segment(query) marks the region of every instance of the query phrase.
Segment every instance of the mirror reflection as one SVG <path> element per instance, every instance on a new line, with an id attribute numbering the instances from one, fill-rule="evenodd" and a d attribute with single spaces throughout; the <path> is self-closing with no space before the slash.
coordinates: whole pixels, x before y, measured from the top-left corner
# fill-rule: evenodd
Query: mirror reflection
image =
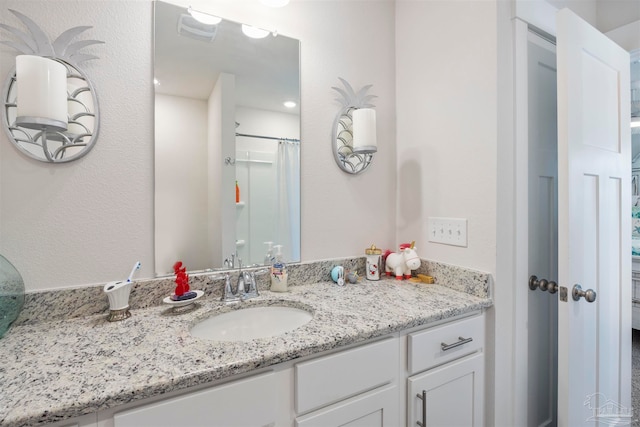
<path id="1" fill-rule="evenodd" d="M 199 22 L 185 8 L 162 2 L 155 2 L 154 82 L 155 86 L 155 259 L 157 275 L 172 274 L 172 265 L 180 259 L 191 272 L 229 267 L 223 262 L 235 253 L 235 268 L 239 258 L 245 266 L 265 263 L 269 242 L 282 246 L 284 261 L 300 261 L 300 194 L 299 41 L 268 31 L 262 39 L 249 37 L 241 24 L 224 20 L 216 24 Z"/>

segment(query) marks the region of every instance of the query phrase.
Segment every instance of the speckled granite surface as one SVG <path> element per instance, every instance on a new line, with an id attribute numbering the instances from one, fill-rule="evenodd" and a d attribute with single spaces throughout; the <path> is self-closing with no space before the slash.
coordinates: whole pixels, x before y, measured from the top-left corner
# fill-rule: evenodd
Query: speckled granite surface
<path id="1" fill-rule="evenodd" d="M 198 301 L 196 309 L 177 315 L 165 306 L 155 305 L 132 310 L 133 317 L 122 322 L 108 323 L 105 312 L 60 320 L 28 320 L 12 327 L 0 342 L 0 426 L 38 425 L 94 412 L 175 390 L 179 390 L 267 366 L 465 313 L 488 307 L 492 304 L 487 294 L 479 298 L 473 284 L 445 283 L 428 285 L 386 280 L 371 282 L 363 280 L 356 284 L 340 287 L 320 279 L 316 284 L 299 284 L 291 287 L 288 293 L 263 292 L 259 298 L 228 306 L 222 305 L 213 293 Z M 301 306 L 313 312 L 313 320 L 298 329 L 277 337 L 246 342 L 212 342 L 191 337 L 188 329 L 194 322 L 214 314 L 249 306 L 271 304 Z M 480 279 L 461 270 L 461 281 L 475 281 L 475 285 L 489 289 L 490 276 L 486 274 Z M 300 280 L 313 280 L 315 267 L 300 267 Z M 316 273 L 325 276 L 332 261 L 326 261 L 327 265 L 319 263 Z M 66 303 L 75 307 L 85 305 L 69 298 Z M 473 292 L 460 292 L 450 287 L 462 288 Z M 59 301 L 52 301 L 51 306 L 55 308 Z"/>
<path id="2" fill-rule="evenodd" d="M 103 285 L 50 291 L 26 293 L 24 307 L 14 325 L 37 323 L 47 321 L 89 316 L 107 313 L 109 309 L 108 299 L 103 291 Z M 355 270 L 364 274 L 365 258 L 347 258 L 294 264 L 288 265 L 288 286 L 293 286 L 330 280 L 330 270 L 337 265 L 342 265 L 349 270 Z M 173 292 L 175 285 L 173 277 L 135 281 L 130 293 L 129 304 L 132 309 L 140 309 L 162 305 L 162 300 Z M 204 273 L 191 275 L 189 281 L 191 289 L 203 290 L 207 296 L 215 296 L 220 297 L 224 281 L 224 273 Z M 256 279 L 259 290 L 268 289 L 270 277 L 266 274 L 257 274 Z M 247 269 L 259 273 L 268 271 L 264 268 Z M 237 280 L 237 269 L 229 272 L 234 280 Z"/>

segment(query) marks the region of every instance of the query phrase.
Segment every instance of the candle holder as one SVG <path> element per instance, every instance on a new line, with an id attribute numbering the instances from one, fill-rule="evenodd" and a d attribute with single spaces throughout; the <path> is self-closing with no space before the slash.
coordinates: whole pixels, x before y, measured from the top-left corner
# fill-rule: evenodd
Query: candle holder
<path id="1" fill-rule="evenodd" d="M 359 174 L 365 171 L 373 160 L 373 155 L 377 150 L 377 146 L 375 126 L 375 114 L 374 105 L 369 102 L 376 95 L 367 95 L 367 91 L 372 85 L 365 86 L 356 93 L 352 87 L 346 80 L 339 78 L 345 88 L 333 87 L 342 97 L 335 99 L 340 102 L 342 107 L 335 117 L 332 133 L 332 148 L 335 160 L 340 169 L 349 174 Z M 354 131 L 358 129 L 358 136 Z"/>
<path id="2" fill-rule="evenodd" d="M 73 41 L 76 36 L 92 27 L 87 26 L 75 27 L 65 31 L 52 42 L 38 25 L 25 15 L 14 10 L 8 10 L 24 24 L 28 32 L 6 25 L 0 27 L 16 37 L 18 41 L 2 41 L 23 54 L 17 57 L 17 66 L 8 76 L 3 88 L 2 95 L 4 107 L 2 114 L 2 126 L 13 145 L 22 153 L 36 160 L 54 163 L 69 162 L 80 158 L 87 154 L 95 145 L 99 130 L 99 106 L 95 89 L 79 64 L 99 57 L 79 52 L 85 47 L 104 42 L 95 40 Z M 62 66 L 66 79 L 61 90 L 59 83 L 55 88 L 48 87 L 39 92 L 30 86 L 42 86 L 38 80 L 37 61 L 47 62 L 51 69 Z M 18 63 L 25 54 L 30 62 L 26 68 Z M 61 97 L 63 102 L 52 109 L 46 107 Z M 34 114 L 25 113 L 22 107 L 27 104 Z M 28 80 L 27 85 L 20 85 L 19 78 Z M 19 85 L 23 87 L 21 96 L 18 89 Z M 63 110 L 62 116 L 56 113 Z"/>

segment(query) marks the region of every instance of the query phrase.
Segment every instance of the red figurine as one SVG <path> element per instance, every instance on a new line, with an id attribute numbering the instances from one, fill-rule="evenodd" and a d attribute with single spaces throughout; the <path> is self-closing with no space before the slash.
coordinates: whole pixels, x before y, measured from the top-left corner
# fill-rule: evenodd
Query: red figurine
<path id="1" fill-rule="evenodd" d="M 173 265 L 174 272 L 176 276 L 175 282 L 177 286 L 176 286 L 174 294 L 179 297 L 186 293 L 190 291 L 188 276 L 186 272 L 186 267 L 183 267 L 182 261 L 178 261 Z"/>

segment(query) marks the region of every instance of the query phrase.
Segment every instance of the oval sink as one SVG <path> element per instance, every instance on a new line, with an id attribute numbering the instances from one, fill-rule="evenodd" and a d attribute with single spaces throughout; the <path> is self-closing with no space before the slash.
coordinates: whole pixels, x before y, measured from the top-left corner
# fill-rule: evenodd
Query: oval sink
<path id="1" fill-rule="evenodd" d="M 297 328 L 309 322 L 313 317 L 311 313 L 299 308 L 279 306 L 263 306 L 239 309 L 214 316 L 203 320 L 192 326 L 190 333 L 194 337 L 218 341 L 248 341 L 259 338 L 265 338 L 279 335 Z"/>

